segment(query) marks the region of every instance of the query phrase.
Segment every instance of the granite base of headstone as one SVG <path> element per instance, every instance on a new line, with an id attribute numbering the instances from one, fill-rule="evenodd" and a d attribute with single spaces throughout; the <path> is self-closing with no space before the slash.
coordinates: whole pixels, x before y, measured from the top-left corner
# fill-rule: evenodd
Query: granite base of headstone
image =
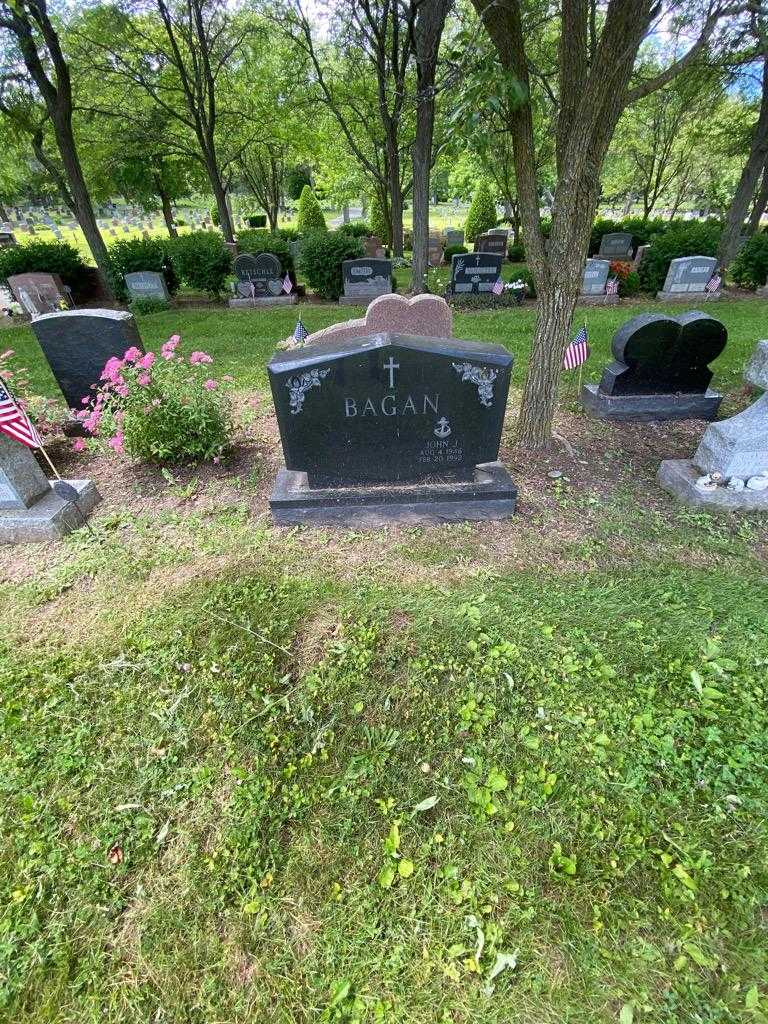
<path id="1" fill-rule="evenodd" d="M 719 510 L 768 510 L 768 340 L 759 341 L 744 374 L 745 382 L 763 390 L 763 394 L 744 411 L 728 419 L 711 424 L 706 430 L 692 459 L 663 461 L 659 469 L 657 479 L 660 486 L 685 504 Z"/>
<path id="2" fill-rule="evenodd" d="M 78 479 L 59 481 L 47 479 L 31 450 L 17 441 L 0 434 L 0 543 L 13 544 L 58 540 L 84 525 L 88 515 L 100 501 L 101 497 L 92 481 Z M 54 488 L 59 488 L 65 495 L 58 493 Z"/>
<path id="3" fill-rule="evenodd" d="M 582 388 L 581 402 L 587 412 L 600 419 L 623 421 L 658 421 L 688 419 L 714 420 L 723 396 L 709 387 L 712 377 L 708 364 L 721 353 L 727 341 L 727 330 L 721 322 L 700 311 L 691 311 L 677 318 L 658 314 L 645 314 L 632 318 L 617 331 L 612 341 L 613 362 L 606 367 L 599 385 L 587 384 Z"/>
<path id="4" fill-rule="evenodd" d="M 502 346 L 447 338 L 429 338 L 395 334 L 374 334 L 346 340 L 333 340 L 274 355 L 268 369 L 286 467 L 280 471 L 269 503 L 274 520 L 284 525 L 376 526 L 393 523 L 429 523 L 506 518 L 514 513 L 517 489 L 498 457 L 513 358 Z"/>
<path id="5" fill-rule="evenodd" d="M 705 297 L 707 301 L 720 298 L 722 294 L 719 288 L 716 292 L 706 292 L 706 287 L 716 270 L 718 260 L 714 257 L 693 256 L 677 258 L 671 261 L 662 290 L 656 293 L 657 300 L 672 302 L 690 302 L 694 299 L 700 299 Z"/>

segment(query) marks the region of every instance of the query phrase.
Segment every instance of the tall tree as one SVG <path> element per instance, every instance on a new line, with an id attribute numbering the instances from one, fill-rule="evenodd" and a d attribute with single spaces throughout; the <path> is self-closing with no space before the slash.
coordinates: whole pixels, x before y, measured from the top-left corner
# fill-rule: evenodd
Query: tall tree
<path id="1" fill-rule="evenodd" d="M 110 295 L 106 246 L 99 230 L 81 164 L 73 130 L 73 100 L 70 67 L 63 50 L 59 35 L 49 15 L 47 0 L 3 0 L 0 4 L 0 28 L 10 34 L 17 47 L 28 75 L 39 93 L 51 120 L 73 210 L 98 268 L 105 291 Z"/>
<path id="2" fill-rule="evenodd" d="M 599 8 L 592 0 L 563 0 L 547 9 L 537 2 L 521 0 L 471 0 L 497 52 L 502 71 L 522 87 L 524 98 L 511 112 L 509 121 L 527 256 L 539 297 L 536 327 L 518 424 L 518 439 L 523 446 L 540 449 L 550 442 L 560 374 L 600 189 L 600 173 L 615 127 L 624 108 L 662 87 L 687 68 L 704 52 L 723 16 L 734 11 L 736 4 L 711 0 L 697 26 L 695 42 L 660 73 L 633 86 L 631 81 L 638 50 L 656 20 L 671 12 L 656 0 L 610 0 Z M 557 177 L 549 242 L 546 247 L 541 225 L 531 102 L 533 87 L 547 87 L 558 102 L 555 134 Z M 557 40 L 557 57 L 551 77 L 556 88 L 531 58 L 528 39 L 539 38 L 543 30 Z"/>

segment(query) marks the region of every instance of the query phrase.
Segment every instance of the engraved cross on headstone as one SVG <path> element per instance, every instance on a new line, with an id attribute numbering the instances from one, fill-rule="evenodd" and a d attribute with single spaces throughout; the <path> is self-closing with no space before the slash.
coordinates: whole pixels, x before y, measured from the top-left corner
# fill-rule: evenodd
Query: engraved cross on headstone
<path id="1" fill-rule="evenodd" d="M 389 361 L 383 365 L 383 368 L 389 372 L 389 388 L 393 390 L 395 386 L 394 381 L 394 371 L 400 368 L 400 363 L 395 363 L 393 357 L 390 355 Z"/>

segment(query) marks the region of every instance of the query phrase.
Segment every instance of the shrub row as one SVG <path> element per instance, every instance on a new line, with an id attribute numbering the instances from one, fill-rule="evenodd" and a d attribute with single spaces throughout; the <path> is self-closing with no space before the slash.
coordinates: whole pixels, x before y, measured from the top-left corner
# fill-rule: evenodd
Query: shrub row
<path id="1" fill-rule="evenodd" d="M 59 274 L 64 284 L 75 290 L 86 266 L 81 256 L 74 246 L 64 242 L 31 241 L 22 245 L 0 249 L 0 282 L 6 283 L 9 276 L 26 273 L 44 273 Z"/>
<path id="2" fill-rule="evenodd" d="M 117 296 L 124 300 L 127 296 L 123 275 L 136 271 L 149 270 L 164 273 L 170 293 L 174 295 L 182 281 L 189 288 L 217 297 L 225 290 L 226 280 L 231 271 L 232 258 L 219 233 L 215 231 L 199 231 L 173 238 L 138 238 L 119 240 L 108 248 L 111 282 Z"/>
<path id="3" fill-rule="evenodd" d="M 343 230 L 326 232 L 318 231 L 309 234 L 303 239 L 299 257 L 299 268 L 313 290 L 322 298 L 337 300 L 342 293 L 343 289 L 342 269 L 341 265 L 343 260 L 361 258 L 364 254 L 363 244 L 360 239 Z"/>
<path id="4" fill-rule="evenodd" d="M 768 278 L 768 233 L 762 232 L 752 235 L 737 256 L 731 268 L 732 275 L 737 284 L 745 288 L 753 289 L 765 285 Z"/>

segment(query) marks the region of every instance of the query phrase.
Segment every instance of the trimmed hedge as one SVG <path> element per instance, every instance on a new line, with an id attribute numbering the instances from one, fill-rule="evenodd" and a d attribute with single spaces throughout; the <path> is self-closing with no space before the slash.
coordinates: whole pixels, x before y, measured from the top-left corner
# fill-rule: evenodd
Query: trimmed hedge
<path id="1" fill-rule="evenodd" d="M 300 236 L 317 231 L 327 232 L 327 227 L 323 213 L 317 199 L 309 185 L 304 185 L 298 202 L 297 217 L 297 228 Z"/>
<path id="2" fill-rule="evenodd" d="M 83 273 L 87 268 L 76 247 L 64 242 L 31 241 L 17 246 L 0 249 L 0 281 L 6 282 L 8 277 L 27 273 L 41 273 L 58 274 L 66 285 L 75 290 Z"/>
<path id="3" fill-rule="evenodd" d="M 287 240 L 279 233 L 272 233 L 262 230 L 240 231 L 237 236 L 238 252 L 256 255 L 260 253 L 270 253 L 276 256 L 280 261 L 284 272 L 295 275 L 295 262 Z"/>
<path id="4" fill-rule="evenodd" d="M 521 243 L 511 243 L 508 248 L 508 258 L 510 262 L 519 263 L 525 261 L 525 246 Z"/>
<path id="5" fill-rule="evenodd" d="M 768 233 L 760 232 L 751 236 L 738 254 L 731 267 L 731 273 L 736 283 L 741 287 L 753 290 L 766 284 L 768 277 Z"/>
<path id="6" fill-rule="evenodd" d="M 654 294 L 662 289 L 671 260 L 676 258 L 696 255 L 715 256 L 722 229 L 718 223 L 688 221 L 675 223 L 665 229 L 663 233 L 652 236 L 652 244 L 645 254 L 639 269 L 640 283 L 642 290 Z"/>
<path id="7" fill-rule="evenodd" d="M 164 244 L 179 278 L 191 289 L 204 292 L 217 299 L 226 289 L 227 279 L 231 272 L 232 260 L 231 254 L 224 244 L 221 233 L 213 231 L 199 231 L 173 239 L 164 240 Z"/>
<path id="8" fill-rule="evenodd" d="M 299 256 L 299 269 L 318 296 L 336 301 L 343 292 L 342 260 L 361 258 L 364 254 L 362 242 L 342 231 L 324 232 L 314 231 L 304 238 Z"/>
<path id="9" fill-rule="evenodd" d="M 374 233 L 367 222 L 360 220 L 340 225 L 337 231 L 359 238 L 368 237 Z"/>
<path id="10" fill-rule="evenodd" d="M 127 297 L 127 291 L 124 279 L 125 274 L 143 271 L 152 271 L 164 274 L 169 292 L 173 295 L 178 291 L 179 283 L 178 277 L 166 247 L 166 239 L 150 238 L 134 238 L 119 240 L 111 244 L 108 249 L 110 269 L 110 281 L 116 296 L 124 301 Z"/>
<path id="11" fill-rule="evenodd" d="M 465 224 L 465 240 L 471 241 L 496 226 L 497 218 L 495 202 L 488 182 L 482 180 L 474 193 Z"/>
<path id="12" fill-rule="evenodd" d="M 443 253 L 443 261 L 447 264 L 451 264 L 452 256 L 459 254 L 465 254 L 469 252 L 469 250 L 466 246 L 459 244 L 456 245 L 446 246 Z"/>

